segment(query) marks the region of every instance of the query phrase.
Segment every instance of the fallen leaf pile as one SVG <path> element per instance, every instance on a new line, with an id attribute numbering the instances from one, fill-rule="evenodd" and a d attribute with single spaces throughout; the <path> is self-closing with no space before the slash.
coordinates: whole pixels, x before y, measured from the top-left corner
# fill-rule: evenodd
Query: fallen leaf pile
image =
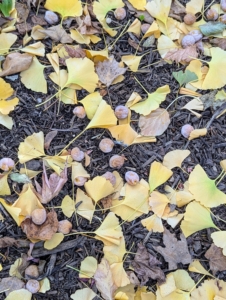
<path id="1" fill-rule="evenodd" d="M 22 138 L 18 148 L 18 164 L 9 157 L 0 158 L 0 205 L 21 229 L 29 242 L 30 250 L 11 265 L 9 273 L 11 277 L 3 278 L 0 283 L 0 293 L 5 293 L 7 300 L 17 299 L 30 300 L 33 293 L 50 291 L 50 283 L 41 266 L 42 261 L 32 257 L 33 245 L 41 241 L 46 250 L 56 249 L 68 235 L 83 235 L 99 241 L 104 245 L 100 257 L 87 256 L 75 270 L 79 272 L 79 279 L 87 286 L 70 295 L 71 299 L 93 299 L 97 296 L 107 300 L 178 300 L 226 300 L 226 283 L 214 276 L 226 269 L 226 231 L 217 226 L 214 208 L 226 205 L 226 195 L 218 186 L 226 174 L 226 160 L 220 162 L 222 172 L 214 179 L 209 177 L 202 166 L 188 159 L 191 151 L 179 149 L 166 153 L 162 161 L 152 160 L 147 181 L 133 172 L 123 179 L 118 171 L 127 159 L 122 153 L 110 157 L 108 172 L 95 177 L 87 168 L 91 162 L 90 151 L 72 148 L 73 142 L 86 131 L 96 128 L 103 129 L 108 133 L 111 149 L 117 144 L 126 147 L 140 143 L 154 143 L 167 129 L 175 112 L 169 112 L 169 107 L 182 97 L 191 100 L 179 109 L 186 109 L 200 119 L 200 128 L 185 125 L 181 134 L 190 141 L 209 134 L 209 127 L 203 128 L 201 112 L 209 108 L 219 117 L 225 113 L 226 94 L 224 88 L 226 84 L 226 24 L 226 3 L 205 5 L 204 1 L 189 0 L 185 7 L 176 0 L 114 0 L 99 0 L 84 2 L 80 0 L 52 0 L 40 1 L 30 0 L 21 2 L 2 0 L 0 6 L 0 124 L 9 130 L 13 129 L 13 120 L 10 114 L 15 115 L 19 106 L 24 105 L 8 82 L 12 75 L 18 76 L 19 83 L 35 93 L 40 93 L 46 99 L 36 106 L 44 106 L 46 111 L 51 103 L 58 102 L 58 113 L 63 106 L 72 105 L 74 109 L 80 109 L 84 114 L 74 113 L 76 120 L 83 119 L 87 121 L 78 134 L 55 155 L 48 155 L 51 142 L 58 133 L 55 129 L 46 135 L 40 130 Z M 143 72 L 142 60 L 145 55 L 157 51 L 161 57 L 160 63 L 179 65 L 180 70 L 172 73 L 172 79 L 179 88 L 175 100 L 169 85 L 158 85 L 154 91 L 151 85 L 146 90 L 133 73 Z M 139 217 L 144 231 L 161 235 L 162 245 L 151 245 L 150 253 L 145 241 L 135 245 L 136 253 L 129 249 L 124 234 L 124 223 L 130 224 Z M 205 254 L 210 270 L 205 269 L 188 246 L 187 238 L 200 231 L 211 228 L 209 238 L 212 244 Z M 123 103 L 112 102 L 110 87 L 124 83 L 127 75 L 143 88 L 144 98 L 133 89 Z M 114 51 L 118 40 L 123 35 L 128 36 L 128 42 L 133 48 L 134 53 L 122 55 Z M 14 237 L 1 237 L 0 248 L 23 247 L 25 242 Z M 87 220 L 93 229 L 88 232 L 79 231 L 71 225 L 76 220 L 78 226 L 78 216 Z M 42 170 L 27 169 L 27 163 L 42 161 Z M 184 182 L 172 186 L 176 172 L 183 172 Z M 125 18 L 129 10 L 134 16 L 125 24 L 119 23 Z M 60 193 L 69 180 L 72 187 L 66 194 Z M 35 276 L 29 275 L 27 269 L 32 266 L 38 272 Z M 61 197 L 60 205 L 53 207 L 52 202 L 57 197 Z M 34 280 L 37 288 L 34 292 L 29 287 L 30 280 Z M 38 16 L 40 6 L 45 13 L 45 18 Z M 31 7 L 37 9 L 37 15 L 30 16 Z M 94 217 L 101 221 L 98 227 L 94 227 Z M 17 198 L 13 200 L 9 197 L 14 189 Z M 192 273 L 202 274 L 204 278 L 198 279 Z M 102 212 L 102 219 L 95 215 L 96 211 Z M 103 97 L 108 94 L 109 104 Z M 61 217 L 57 214 L 59 208 L 62 212 Z M 151 287 L 149 280 L 156 282 Z M 143 49 L 149 50 L 142 55 Z M 7 260 L 7 254 L 1 257 Z M 48 94 L 55 89 L 56 93 Z M 109 153 L 105 148 L 102 152 Z"/>

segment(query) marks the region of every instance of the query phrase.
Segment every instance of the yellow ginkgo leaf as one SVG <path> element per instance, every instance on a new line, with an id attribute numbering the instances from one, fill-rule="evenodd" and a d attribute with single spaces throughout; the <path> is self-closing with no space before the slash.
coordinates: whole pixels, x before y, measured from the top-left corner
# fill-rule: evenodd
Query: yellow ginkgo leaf
<path id="1" fill-rule="evenodd" d="M 149 180 L 150 192 L 152 192 L 159 186 L 164 183 L 172 176 L 173 172 L 166 167 L 164 166 L 160 163 L 155 161 L 151 165 L 149 176 Z"/>
<path id="2" fill-rule="evenodd" d="M 27 88 L 32 90 L 33 91 L 38 92 L 47 93 L 47 83 L 43 72 L 45 68 L 46 67 L 39 63 L 38 59 L 35 56 L 30 66 L 27 70 L 21 72 L 20 75 L 21 77 L 21 81 Z"/>
<path id="3" fill-rule="evenodd" d="M 94 70 L 94 64 L 92 61 L 85 57 L 86 58 L 70 58 L 66 60 L 66 64 L 68 69 L 68 79 L 66 85 L 73 84 L 77 84 L 79 85 L 91 93 L 94 92 L 98 82 L 98 77 Z M 87 78 L 87 74 L 89 74 L 89 77 L 87 81 Z"/>
<path id="4" fill-rule="evenodd" d="M 140 63 L 140 59 L 141 60 L 143 56 L 129 55 L 124 55 L 126 56 L 122 56 L 121 60 L 132 70 L 130 71 L 136 72 L 138 69 Z"/>
<path id="5" fill-rule="evenodd" d="M 86 129 L 95 128 L 108 128 L 117 124 L 117 119 L 110 105 L 107 104 L 105 100 L 102 100 L 99 105 L 92 119 L 88 125 L 87 125 Z"/>
<path id="6" fill-rule="evenodd" d="M 66 17 L 78 17 L 82 15 L 82 5 L 80 0 L 69 0 L 65 1 L 59 0 L 47 0 L 45 4 L 45 8 L 51 11 L 54 11 L 58 13 L 62 16 L 62 20 L 63 19 Z"/>
<path id="7" fill-rule="evenodd" d="M 129 125 L 131 124 L 124 124 L 122 125 L 118 125 L 110 127 L 108 129 L 111 133 L 112 137 L 113 137 L 118 141 L 123 142 L 124 145 L 129 145 L 133 144 L 133 143 L 138 136 L 138 133 Z"/>
<path id="8" fill-rule="evenodd" d="M 133 92 L 129 98 L 126 103 L 126 106 L 129 108 L 133 105 L 137 103 L 141 100 L 142 100 L 141 96 L 136 92 Z"/>
<path id="9" fill-rule="evenodd" d="M 162 297 L 160 292 L 159 287 L 156 292 L 156 296 L 157 298 L 155 299 L 162 300 L 190 300 L 190 292 L 185 292 L 179 289 L 177 289 L 165 297 Z"/>
<path id="10" fill-rule="evenodd" d="M 106 50 L 101 50 L 97 51 L 88 49 L 84 49 L 86 53 L 87 58 L 88 58 L 94 61 L 94 63 L 96 63 L 100 61 L 102 62 L 107 59 L 109 59 L 109 52 Z"/>
<path id="11" fill-rule="evenodd" d="M 123 7 L 124 5 L 123 1 L 121 0 L 113 0 L 115 1 L 109 0 L 101 0 L 97 1 L 94 1 L 93 6 L 93 11 L 97 18 L 100 22 L 104 20 L 106 15 L 110 10 Z"/>
<path id="12" fill-rule="evenodd" d="M 125 196 L 123 200 L 115 200 L 112 202 L 112 206 L 111 211 L 112 211 L 119 216 L 124 220 L 126 220 L 131 221 L 140 216 L 143 214 L 147 214 L 149 209 L 148 200 L 148 195 L 149 191 L 148 186 L 144 185 L 142 181 L 141 181 L 134 186 L 128 185 L 130 184 L 125 184 Z"/>
<path id="13" fill-rule="evenodd" d="M 224 170 L 226 173 L 226 159 L 225 159 L 221 161 L 220 160 L 220 165 L 223 171 Z"/>
<path id="14" fill-rule="evenodd" d="M 75 292 L 75 293 L 70 295 L 70 298 L 74 300 L 79 300 L 83 299 L 86 300 L 90 300 L 94 299 L 94 297 L 98 296 L 91 290 L 93 289 L 87 288 L 82 288 L 84 289 L 80 289 Z"/>
<path id="15" fill-rule="evenodd" d="M 157 39 L 160 35 L 160 31 L 167 36 L 173 41 L 173 40 L 177 40 L 184 36 L 185 32 L 184 28 L 180 28 L 182 27 L 181 22 L 178 21 L 170 17 L 168 17 L 165 25 L 161 21 L 157 20 L 158 29 L 159 33 L 159 36 L 157 36 Z M 155 36 L 157 35 L 157 31 L 156 30 Z M 189 32 L 187 29 L 187 33 Z"/>
<path id="16" fill-rule="evenodd" d="M 174 190 L 169 186 L 165 186 L 166 195 L 167 197 L 170 201 L 170 203 L 175 205 L 179 207 L 181 207 L 187 204 L 193 200 L 194 200 L 194 197 L 189 190 L 189 185 L 187 180 L 184 184 L 184 186 L 183 190 Z"/>
<path id="17" fill-rule="evenodd" d="M 84 44 L 89 45 L 91 41 L 90 36 L 90 35 L 81 34 L 78 30 L 70 29 L 70 33 L 71 33 L 70 35 L 72 39 L 76 41 L 79 44 Z"/>
<path id="18" fill-rule="evenodd" d="M 136 18 L 133 22 L 129 27 L 127 30 L 127 32 L 131 32 L 137 35 L 138 36 L 140 36 L 141 30 L 141 24 L 140 20 Z"/>
<path id="19" fill-rule="evenodd" d="M 38 56 L 40 56 L 44 57 L 45 53 L 45 45 L 43 43 L 39 42 L 32 44 L 25 47 L 19 50 L 23 52 L 24 52 Z"/>
<path id="20" fill-rule="evenodd" d="M 6 196 L 4 195 L 10 195 L 11 193 L 8 183 L 8 178 L 9 172 L 3 172 L 5 173 L 0 174 L 0 195 Z"/>
<path id="21" fill-rule="evenodd" d="M 48 291 L 50 290 L 50 283 L 48 278 L 47 277 L 42 280 L 40 282 L 39 280 L 40 288 L 38 292 L 40 293 L 44 293 L 44 294 Z"/>
<path id="22" fill-rule="evenodd" d="M 77 191 L 76 195 L 76 199 L 75 204 L 79 205 L 77 208 L 76 212 L 81 216 L 90 221 L 91 223 L 93 215 L 93 214 L 95 210 L 95 207 L 91 198 L 85 194 L 82 190 L 78 188 Z"/>
<path id="23" fill-rule="evenodd" d="M 167 221 L 168 224 L 173 228 L 175 228 L 182 219 L 183 219 L 184 215 L 185 214 L 178 214 L 175 216 L 169 216 L 166 221 Z"/>
<path id="24" fill-rule="evenodd" d="M 150 3 L 149 1 L 145 7 L 146 9 L 150 14 L 150 15 L 159 20 L 165 24 L 166 24 L 167 19 L 169 14 L 170 9 L 172 0 L 152 0 Z"/>
<path id="25" fill-rule="evenodd" d="M 97 267 L 97 260 L 93 257 L 91 256 L 87 256 L 81 263 L 79 275 L 79 278 L 91 278 L 95 274 Z"/>
<path id="26" fill-rule="evenodd" d="M 14 91 L 11 87 L 10 84 L 6 83 L 1 77 L 0 79 L 0 113 L 4 115 L 8 115 L 10 111 L 14 110 L 14 106 L 18 105 L 19 99 L 15 97 L 13 97 Z"/>
<path id="27" fill-rule="evenodd" d="M 122 287 L 127 285 L 130 284 L 130 281 L 126 272 L 123 267 L 123 262 L 117 262 L 119 263 L 114 263 L 110 265 L 111 270 L 113 277 L 114 284 L 118 287 Z"/>
<path id="28" fill-rule="evenodd" d="M 66 88 L 59 92 L 59 97 L 62 102 L 66 104 L 73 104 L 71 105 L 77 104 L 77 97 L 76 90 L 75 90 L 71 88 Z"/>
<path id="29" fill-rule="evenodd" d="M 11 130 L 13 126 L 13 124 L 12 117 L 11 117 L 7 115 L 5 115 L 0 112 L 0 124 Z"/>
<path id="30" fill-rule="evenodd" d="M 62 89 L 66 86 L 66 83 L 68 78 L 68 74 L 66 70 L 65 69 L 61 69 L 61 70 L 58 71 L 60 72 L 53 72 L 49 74 L 50 79 Z"/>
<path id="31" fill-rule="evenodd" d="M 50 240 L 46 240 L 44 243 L 44 247 L 45 249 L 50 250 L 55 248 L 61 243 L 64 238 L 64 235 L 61 233 L 55 233 L 51 239 Z"/>
<path id="32" fill-rule="evenodd" d="M 4 199 L 0 198 L 0 202 L 7 211 L 11 216 L 17 224 L 19 227 L 22 221 L 23 221 L 25 217 L 21 216 L 20 217 L 21 209 L 22 208 L 12 207 L 12 205 L 7 204 Z"/>
<path id="33" fill-rule="evenodd" d="M 154 232 L 164 232 L 164 229 L 161 218 L 160 219 L 157 215 L 153 214 L 153 215 L 149 217 L 142 220 L 141 221 L 142 225 L 147 228 L 147 230 L 151 231 L 152 230 Z"/>
<path id="34" fill-rule="evenodd" d="M 71 164 L 72 160 L 71 156 L 67 155 L 63 156 L 59 156 L 55 155 L 56 156 L 46 156 L 45 155 L 44 160 L 51 169 L 53 169 L 60 177 L 61 172 L 64 170 L 65 166 L 69 167 Z"/>
<path id="35" fill-rule="evenodd" d="M 113 244 L 108 246 L 104 246 L 103 250 L 104 254 L 104 256 L 108 261 L 111 266 L 113 263 L 122 262 L 124 256 L 126 252 L 125 244 L 125 240 L 123 235 L 121 239 L 120 237 L 120 244 L 118 245 Z"/>
<path id="36" fill-rule="evenodd" d="M 158 51 L 160 54 L 163 59 L 169 51 L 173 49 L 179 48 L 176 43 L 173 42 L 168 36 L 162 35 L 158 38 L 158 42 L 157 47 Z"/>
<path id="37" fill-rule="evenodd" d="M 143 11 L 145 10 L 145 6 L 147 2 L 147 0 L 129 0 L 129 1 L 133 6 L 135 8 L 138 10 L 143 10 Z"/>
<path id="38" fill-rule="evenodd" d="M 163 165 L 169 169 L 174 169 L 172 168 L 177 167 L 181 168 L 181 165 L 185 158 L 190 155 L 190 151 L 188 150 L 181 150 L 177 149 L 179 150 L 174 150 L 167 153 L 164 157 L 163 161 Z"/>
<path id="39" fill-rule="evenodd" d="M 106 197 L 114 192 L 114 188 L 110 182 L 110 181 L 105 178 L 101 176 L 96 176 L 95 178 L 85 183 L 85 189 L 87 193 L 94 201 L 96 203 L 101 199 L 105 197 Z"/>
<path id="40" fill-rule="evenodd" d="M 137 298 L 134 298 L 135 291 L 134 290 L 134 285 L 132 284 L 130 284 L 124 287 L 118 288 L 116 292 L 115 291 L 114 300 L 133 300 Z M 143 298 L 140 300 L 152 300 L 156 300 L 155 298 L 151 299 L 153 298 L 148 299 L 144 298 L 144 299 Z M 139 300 L 141 299 L 139 297 L 137 300 Z"/>
<path id="41" fill-rule="evenodd" d="M 7 297 L 6 296 L 5 300 L 16 300 L 14 299 L 21 300 L 31 300 L 32 298 L 32 293 L 26 289 L 17 289 L 19 290 L 15 290 L 9 293 Z"/>
<path id="42" fill-rule="evenodd" d="M 197 202 L 193 201 L 187 205 L 185 214 L 184 215 L 184 219 L 181 224 L 181 229 L 186 238 L 187 237 L 196 232 L 206 228 L 217 228 L 213 222 L 211 218 L 211 216 L 209 210 Z M 193 221 L 196 220 L 195 222 Z"/>
<path id="43" fill-rule="evenodd" d="M 43 132 L 37 132 L 39 133 L 34 133 L 26 138 L 25 138 L 24 142 L 21 142 L 19 146 L 18 156 L 20 163 L 24 163 L 31 160 L 45 155 L 44 150 L 44 136 Z"/>
<path id="44" fill-rule="evenodd" d="M 154 92 L 152 93 L 148 93 L 148 96 L 146 100 L 139 102 L 131 106 L 130 109 L 135 111 L 136 112 L 145 116 L 149 114 L 153 111 L 157 109 L 161 103 L 165 100 L 167 94 L 170 93 L 170 89 L 168 85 L 166 85 L 159 88 Z"/>
<path id="45" fill-rule="evenodd" d="M 215 207 L 226 203 L 226 194 L 225 194 L 216 187 L 215 180 L 211 180 L 200 165 L 196 165 L 194 169 L 191 173 L 189 177 L 189 190 L 194 196 L 195 200 L 200 202 L 203 205 L 207 207 Z"/>
<path id="46" fill-rule="evenodd" d="M 188 268 L 189 271 L 192 272 L 201 274 L 206 275 L 211 277 L 215 277 L 209 273 L 201 264 L 199 261 L 200 260 L 193 260 L 192 264 L 191 262 Z"/>
<path id="47" fill-rule="evenodd" d="M 219 232 L 215 232 L 211 234 L 211 238 L 213 239 L 214 244 L 218 247 L 222 248 L 223 249 L 223 253 L 226 257 L 226 231 L 217 231 Z"/>
<path id="48" fill-rule="evenodd" d="M 196 74 L 198 78 L 196 81 L 192 82 L 187 84 L 186 87 L 190 87 L 191 89 L 193 88 L 202 89 L 202 86 L 209 69 L 207 66 L 202 66 L 202 63 L 198 60 L 192 60 L 187 67 L 186 70 L 188 70 Z"/>
<path id="49" fill-rule="evenodd" d="M 155 38 L 159 38 L 161 34 L 160 29 L 159 31 L 159 27 L 156 21 L 154 21 L 144 35 L 143 38 L 146 38 L 152 35 L 154 35 Z"/>
<path id="50" fill-rule="evenodd" d="M 88 118 L 91 120 L 94 116 L 98 107 L 103 99 L 99 92 L 93 92 L 78 102 L 80 102 L 82 103 L 84 107 Z"/>
<path id="51" fill-rule="evenodd" d="M 203 128 L 199 129 L 194 129 L 190 134 L 188 139 L 191 140 L 196 139 L 194 138 L 199 138 L 201 136 L 205 136 L 207 133 L 207 128 Z"/>
<path id="52" fill-rule="evenodd" d="M 209 50 L 211 51 L 211 55 L 212 57 L 210 62 L 208 62 L 209 67 L 209 71 L 206 75 L 202 85 L 202 89 L 204 90 L 211 89 L 217 89 L 223 87 L 226 83 L 226 78 L 225 80 L 226 75 L 225 70 L 226 65 L 223 64 L 226 62 L 226 54 L 224 50 L 220 48 L 216 47 L 213 47 Z"/>
<path id="53" fill-rule="evenodd" d="M 50 62 L 55 72 L 58 74 L 60 70 L 59 65 L 59 57 L 57 53 L 48 53 L 46 56 Z"/>
<path id="54" fill-rule="evenodd" d="M 72 200 L 70 196 L 66 195 L 63 199 L 61 205 L 61 207 L 60 207 L 62 210 L 63 214 L 69 218 L 70 218 L 75 211 L 75 204 L 74 200 Z"/>
<path id="55" fill-rule="evenodd" d="M 166 281 L 158 287 L 160 292 L 160 295 L 164 298 L 173 292 L 177 289 L 175 282 L 174 277 L 172 273 L 171 273 L 166 276 Z"/>
<path id="56" fill-rule="evenodd" d="M 123 235 L 122 230 L 119 224 L 119 220 L 118 219 L 113 212 L 110 212 L 106 217 L 100 226 L 94 233 L 96 234 L 95 239 L 101 240 L 104 244 L 105 245 L 113 245 L 111 244 L 119 245 L 120 243 L 120 239 Z"/>
<path id="57" fill-rule="evenodd" d="M 210 279 L 212 280 L 206 280 L 197 288 L 191 292 L 191 300 L 198 300 L 202 299 L 209 300 L 225 300 L 226 290 L 226 282 L 222 281 L 224 280 L 214 279 Z"/>
<path id="58" fill-rule="evenodd" d="M 189 291 L 193 289 L 195 285 L 195 281 L 192 279 L 187 271 L 182 269 L 179 269 L 175 271 L 171 273 L 169 273 L 173 275 L 176 287 L 181 290 L 185 291 Z"/>
<path id="59" fill-rule="evenodd" d="M 150 205 L 152 210 L 157 216 L 161 218 L 165 210 L 165 209 L 169 202 L 168 198 L 163 194 L 157 191 L 153 191 L 150 196 L 149 201 L 149 205 Z"/>
<path id="60" fill-rule="evenodd" d="M 1 33 L 0 36 L 0 55 L 2 55 L 6 53 L 8 53 L 8 52 L 10 48 L 15 42 L 17 40 L 17 36 L 15 34 L 9 33 Z"/>
<path id="61" fill-rule="evenodd" d="M 197 1 L 195 0 L 191 0 L 187 2 L 186 7 L 186 12 L 189 13 L 196 15 L 194 14 L 201 12 L 204 5 L 204 0 Z"/>
<path id="62" fill-rule="evenodd" d="M 71 176 L 72 184 L 76 183 L 77 179 L 79 180 L 78 177 L 81 177 L 90 178 L 90 176 L 87 171 L 86 171 L 81 163 L 77 162 L 74 162 L 71 164 L 72 168 L 72 174 Z"/>

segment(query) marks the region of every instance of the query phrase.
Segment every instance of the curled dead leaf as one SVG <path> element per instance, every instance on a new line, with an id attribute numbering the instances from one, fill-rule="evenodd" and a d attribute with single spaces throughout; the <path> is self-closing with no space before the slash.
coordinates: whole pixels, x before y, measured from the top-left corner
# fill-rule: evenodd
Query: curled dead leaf
<path id="1" fill-rule="evenodd" d="M 195 58 L 199 57 L 198 56 L 196 45 L 193 45 L 184 49 L 182 48 L 175 48 L 168 51 L 165 56 L 164 59 L 167 60 L 175 61 L 177 63 L 188 63 Z"/>
<path id="2" fill-rule="evenodd" d="M 33 57 L 32 55 L 25 53 L 26 54 L 14 53 L 10 53 L 6 58 L 3 64 L 3 70 L 4 71 L 0 72 L 0 77 L 1 77 L 14 74 L 28 69 L 32 63 Z"/>

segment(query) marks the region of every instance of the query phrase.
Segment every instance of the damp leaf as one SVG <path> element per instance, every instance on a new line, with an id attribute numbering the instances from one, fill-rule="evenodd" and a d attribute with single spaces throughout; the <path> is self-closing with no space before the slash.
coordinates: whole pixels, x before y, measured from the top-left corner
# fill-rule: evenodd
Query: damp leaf
<path id="1" fill-rule="evenodd" d="M 175 61 L 177 63 L 187 63 L 194 59 L 198 57 L 198 53 L 196 47 L 196 45 L 193 45 L 186 48 L 175 48 L 168 51 L 164 57 L 165 60 Z"/>

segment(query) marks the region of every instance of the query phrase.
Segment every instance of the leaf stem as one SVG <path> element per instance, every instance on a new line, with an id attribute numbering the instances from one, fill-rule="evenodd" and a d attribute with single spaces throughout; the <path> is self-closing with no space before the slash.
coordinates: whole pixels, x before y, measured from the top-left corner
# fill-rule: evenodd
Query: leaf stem
<path id="1" fill-rule="evenodd" d="M 135 76 L 134 78 L 137 82 L 143 89 L 148 95 L 149 93 L 139 81 Z"/>

